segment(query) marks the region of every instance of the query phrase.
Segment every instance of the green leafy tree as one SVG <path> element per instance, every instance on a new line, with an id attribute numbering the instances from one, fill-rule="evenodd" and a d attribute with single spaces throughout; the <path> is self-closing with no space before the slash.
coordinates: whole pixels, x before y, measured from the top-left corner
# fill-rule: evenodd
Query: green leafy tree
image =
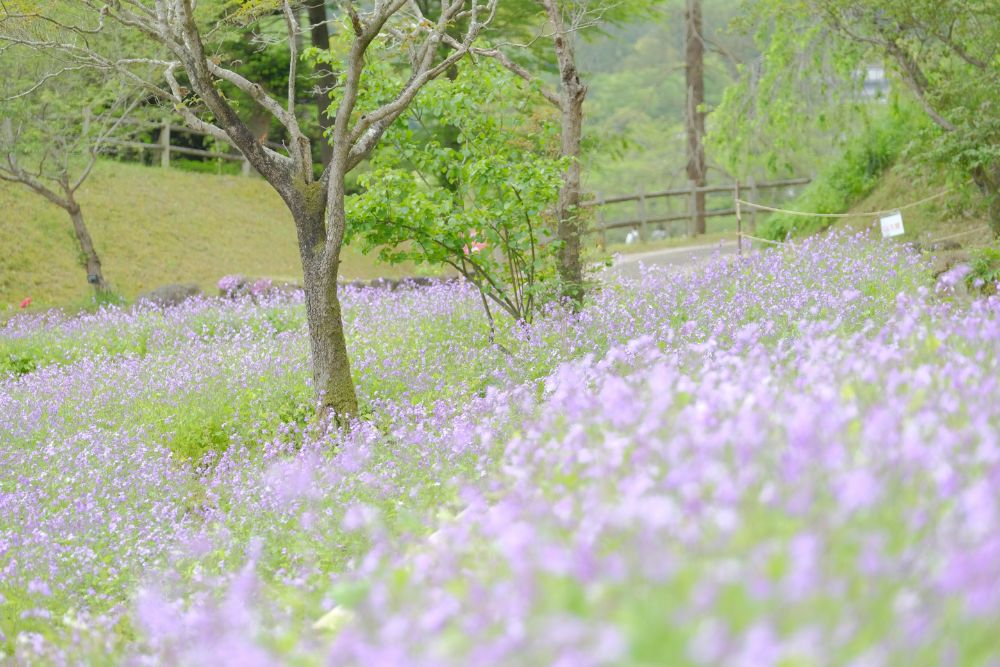
<path id="1" fill-rule="evenodd" d="M 523 12 L 537 17 L 538 32 L 532 44 L 544 39 L 551 47 L 548 54 L 549 66 L 529 70 L 530 62 L 538 63 L 529 49 L 507 43 L 499 44 L 491 48 L 476 48 L 476 53 L 494 58 L 517 76 L 536 85 L 541 95 L 560 111 L 560 156 L 566 161 L 563 182 L 555 208 L 558 248 L 558 271 L 563 295 L 577 307 L 582 304 L 584 295 L 584 272 L 581 254 L 584 226 L 579 207 L 582 196 L 582 174 L 584 106 L 588 91 L 579 67 L 577 52 L 581 32 L 619 23 L 650 14 L 652 5 L 648 0 L 628 0 L 624 2 L 608 2 L 601 0 L 532 0 L 524 5 Z M 555 69 L 557 82 L 554 86 L 547 85 L 545 73 L 548 68 Z"/>
<path id="2" fill-rule="evenodd" d="M 559 129 L 548 107 L 536 108 L 537 96 L 530 87 L 494 63 L 486 62 L 463 71 L 454 79 L 441 79 L 429 85 L 420 98 L 386 136 L 386 145 L 359 180 L 364 192 L 348 199 L 348 211 L 353 222 L 350 233 L 370 250 L 378 249 L 383 260 L 394 262 L 408 260 L 451 267 L 478 288 L 493 332 L 492 304 L 519 321 L 531 321 L 537 305 L 557 291 L 554 278 L 552 207 L 558 197 L 564 165 L 558 154 Z M 456 129 L 455 142 L 444 142 L 432 129 L 445 124 Z"/>
<path id="3" fill-rule="evenodd" d="M 1000 238 L 1000 113 L 995 102 L 1000 96 L 1000 5 L 992 0 L 765 0 L 748 6 L 745 28 L 755 30 L 764 55 L 759 67 L 745 70 L 742 84 L 728 92 L 717 128 L 730 165 L 746 164 L 762 136 L 772 142 L 769 154 L 772 162 L 817 119 L 835 130 L 845 114 L 857 108 L 856 98 L 845 93 L 860 89 L 863 70 L 868 63 L 887 63 L 934 126 L 924 157 L 974 179 L 988 202 L 990 228 Z"/>
<path id="4" fill-rule="evenodd" d="M 426 85 L 463 60 L 493 16 L 497 0 L 446 0 L 437 21 L 430 21 L 408 0 L 390 0 L 363 6 L 344 0 L 341 27 L 347 49 L 330 52 L 330 64 L 338 79 L 328 136 L 332 156 L 320 175 L 313 170 L 312 142 L 304 127 L 297 91 L 303 46 L 298 4 L 287 0 L 246 0 L 230 3 L 234 10 L 219 18 L 218 2 L 197 3 L 192 0 L 75 0 L 74 6 L 83 19 L 70 25 L 61 20 L 57 5 L 23 0 L 33 5 L 30 14 L 60 27 L 66 34 L 58 39 L 30 36 L 19 41 L 23 46 L 58 55 L 75 67 L 91 67 L 113 72 L 123 80 L 141 85 L 146 93 L 172 108 L 190 126 L 237 147 L 255 170 L 276 190 L 290 211 L 295 226 L 302 268 L 317 411 L 320 419 L 341 419 L 357 414 L 358 404 L 347 352 L 337 283 L 341 250 L 349 224 L 345 205 L 348 175 L 372 155 L 386 133 Z M 279 98 L 244 74 L 244 63 L 224 61 L 215 49 L 233 30 L 246 30 L 246 25 L 276 12 L 283 17 L 283 41 L 289 52 L 285 94 Z M 111 25 L 137 39 L 156 54 L 125 58 L 96 47 L 87 38 Z M 396 89 L 378 89 L 380 78 L 371 76 L 369 50 L 374 45 L 406 72 Z M 249 124 L 255 112 L 266 114 L 282 127 L 286 140 L 281 150 L 262 143 Z M 233 87 L 254 104 L 252 111 L 235 104 L 225 89 Z M 459 20 L 466 27 L 458 39 L 447 32 Z M 438 47 L 446 36 L 453 47 L 444 55 Z"/>

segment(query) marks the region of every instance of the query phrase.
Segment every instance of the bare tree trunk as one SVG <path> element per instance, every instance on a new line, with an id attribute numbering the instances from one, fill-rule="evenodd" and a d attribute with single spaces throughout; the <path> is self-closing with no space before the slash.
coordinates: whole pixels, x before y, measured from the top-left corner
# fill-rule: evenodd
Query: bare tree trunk
<path id="1" fill-rule="evenodd" d="M 988 223 L 995 239 L 1000 239 L 1000 187 L 994 187 L 993 191 L 988 197 Z"/>
<path id="2" fill-rule="evenodd" d="M 333 120 L 326 114 L 330 103 L 329 93 L 336 84 L 338 78 L 327 63 L 316 64 L 315 72 L 318 77 L 316 82 L 315 101 L 320 128 L 325 133 L 328 128 L 332 126 Z M 325 0 L 317 0 L 307 5 L 308 18 L 310 26 L 311 42 L 313 47 L 325 51 L 330 49 L 330 38 Z M 321 161 L 324 166 L 329 163 L 332 156 L 332 148 L 329 141 L 325 137 L 320 140 Z"/>
<path id="3" fill-rule="evenodd" d="M 327 236 L 326 227 L 326 192 L 318 182 L 309 186 L 301 204 L 290 206 L 295 222 L 303 271 L 308 330 L 309 334 L 314 386 L 318 401 L 317 414 L 320 419 L 326 419 L 331 413 L 339 420 L 357 415 L 357 400 L 347 351 L 338 292 L 339 249 L 332 262 L 325 253 Z"/>
<path id="4" fill-rule="evenodd" d="M 66 210 L 72 221 L 74 231 L 82 256 L 87 273 L 88 283 L 92 285 L 97 293 L 104 293 L 109 291 L 109 287 L 103 275 L 101 263 L 88 230 L 85 224 L 81 209 L 75 200 L 70 198 Z"/>
<path id="5" fill-rule="evenodd" d="M 310 341 L 314 386 L 319 402 L 319 417 L 324 420 L 331 412 L 339 419 L 355 416 L 359 410 L 349 362 L 338 293 L 337 267 L 326 265 L 318 257 L 308 260 L 302 259 L 306 275 L 305 288 L 307 318 Z"/>
<path id="6" fill-rule="evenodd" d="M 572 38 L 556 0 L 542 0 L 554 32 L 553 38 L 560 71 L 559 104 L 562 117 L 561 155 L 570 161 L 564 176 L 557 204 L 557 237 L 560 243 L 558 255 L 558 268 L 563 296 L 569 299 L 576 309 L 582 305 L 584 290 L 581 257 L 581 232 L 578 216 L 578 207 L 581 197 L 581 167 L 580 162 L 583 119 L 583 106 L 588 90 L 579 77 Z"/>
<path id="7" fill-rule="evenodd" d="M 688 0 L 685 14 L 686 26 L 686 78 L 687 94 L 685 120 L 687 139 L 687 178 L 698 187 L 704 187 L 706 183 L 706 164 L 704 147 L 705 123 L 705 114 L 702 109 L 705 99 L 704 74 L 704 54 L 705 46 L 702 35 L 702 19 L 701 0 Z M 706 196 L 703 191 L 695 194 L 695 221 L 694 228 L 696 234 L 706 234 Z"/>
<path id="8" fill-rule="evenodd" d="M 584 292 L 581 257 L 581 232 L 577 212 L 581 197 L 581 164 L 580 166 L 584 98 L 586 93 L 586 88 L 578 85 L 580 80 L 576 79 L 577 85 L 574 89 L 563 93 L 562 114 L 561 154 L 571 160 L 565 173 L 557 204 L 558 238 L 561 243 L 558 256 L 560 276 L 564 295 L 577 307 L 582 304 Z"/>

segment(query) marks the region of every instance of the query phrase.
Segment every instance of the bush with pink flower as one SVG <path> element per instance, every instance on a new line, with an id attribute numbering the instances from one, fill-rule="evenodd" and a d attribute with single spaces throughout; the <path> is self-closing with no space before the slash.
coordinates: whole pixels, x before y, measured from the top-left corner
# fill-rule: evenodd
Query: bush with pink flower
<path id="1" fill-rule="evenodd" d="M 220 296 L 231 298 L 241 294 L 247 288 L 247 280 L 242 275 L 236 274 L 230 274 L 219 279 L 217 286 L 219 290 Z"/>

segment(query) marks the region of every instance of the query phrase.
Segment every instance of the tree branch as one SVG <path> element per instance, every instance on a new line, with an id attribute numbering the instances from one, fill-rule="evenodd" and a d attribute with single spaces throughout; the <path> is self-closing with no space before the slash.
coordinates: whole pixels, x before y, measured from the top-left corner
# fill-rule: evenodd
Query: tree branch
<path id="1" fill-rule="evenodd" d="M 430 29 L 426 38 L 416 53 L 415 68 L 408 81 L 396 98 L 361 118 L 349 135 L 348 169 L 353 168 L 369 155 L 384 133 L 407 107 L 425 85 L 442 74 L 468 54 L 484 26 L 491 20 L 496 10 L 497 0 L 491 0 L 486 7 L 488 12 L 484 22 L 479 22 L 474 11 L 462 42 L 455 42 L 452 53 L 433 66 L 432 59 L 438 44 L 445 42 L 448 25 L 457 14 L 462 5 L 462 0 L 455 0 L 443 10 L 438 23 Z M 473 7 L 477 7 L 476 0 L 473 0 Z M 404 3 L 397 3 L 401 7 Z"/>
<path id="2" fill-rule="evenodd" d="M 473 54 L 495 59 L 500 64 L 514 74 L 528 83 L 535 84 L 539 82 L 538 78 L 532 74 L 525 68 L 514 61 L 498 47 L 490 49 L 472 49 Z M 560 106 L 560 99 L 556 91 L 544 86 L 539 86 L 539 92 L 544 98 L 556 107 Z"/>

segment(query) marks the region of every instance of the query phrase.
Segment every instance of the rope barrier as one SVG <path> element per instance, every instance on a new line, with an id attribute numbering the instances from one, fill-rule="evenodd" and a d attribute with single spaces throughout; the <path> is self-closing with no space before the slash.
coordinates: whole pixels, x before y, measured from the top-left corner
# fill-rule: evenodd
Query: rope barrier
<path id="1" fill-rule="evenodd" d="M 737 208 L 737 216 L 739 219 L 739 206 L 743 205 L 760 210 L 804 217 L 840 218 L 874 217 L 888 215 L 919 206 L 944 196 L 950 193 L 960 186 L 952 186 L 922 199 L 891 209 L 885 210 L 851 213 L 814 213 L 778 208 L 744 200 L 739 197 L 739 188 L 737 187 L 735 200 Z M 775 241 L 754 236 L 738 231 L 737 235 L 741 239 L 745 238 L 750 240 L 778 246 L 794 246 L 789 242 Z M 923 242 L 928 244 L 932 244 L 981 232 L 979 229 L 972 229 Z M 974 181 L 970 180 L 961 185 L 965 185 Z"/>
<path id="2" fill-rule="evenodd" d="M 972 229 L 961 232 L 931 240 L 926 242 L 931 244 L 960 237 L 969 235 L 975 233 L 980 233 L 984 230 L 978 229 Z"/>
<path id="3" fill-rule="evenodd" d="M 921 242 L 927 244 L 933 244 L 952 239 L 983 232 L 983 229 L 972 229 Z M 771 240 L 758 237 L 743 233 L 737 235 L 750 240 L 778 246 L 785 246 L 794 247 L 794 243 Z"/>
<path id="4" fill-rule="evenodd" d="M 739 237 L 740 236 L 744 238 L 769 244 L 781 246 L 786 245 L 792 245 L 781 241 L 776 241 L 750 235 L 749 234 L 739 233 Z"/>
<path id="5" fill-rule="evenodd" d="M 921 205 L 939 198 L 955 190 L 957 186 L 953 186 L 923 199 L 888 210 L 852 213 L 813 213 L 777 208 L 751 202 L 739 198 L 735 199 L 740 204 L 761 210 L 805 217 L 840 218 L 871 217 L 891 214 Z"/>

